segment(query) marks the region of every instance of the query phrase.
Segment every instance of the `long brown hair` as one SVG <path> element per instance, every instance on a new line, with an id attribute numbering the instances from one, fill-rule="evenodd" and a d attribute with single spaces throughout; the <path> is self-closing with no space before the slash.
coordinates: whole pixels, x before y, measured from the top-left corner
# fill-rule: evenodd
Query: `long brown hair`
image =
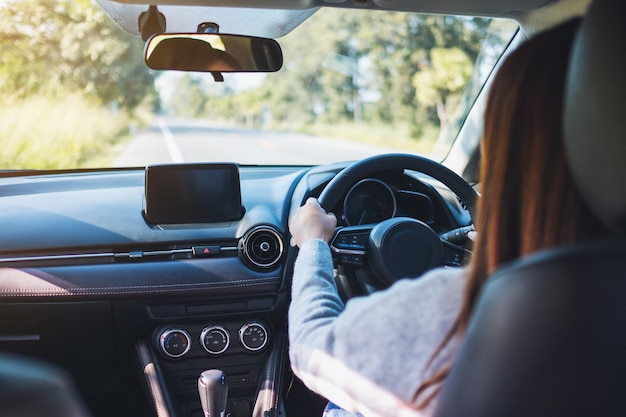
<path id="1" fill-rule="evenodd" d="M 502 264 L 538 251 L 608 234 L 583 201 L 571 177 L 563 147 L 561 118 L 564 82 L 571 44 L 580 19 L 573 19 L 532 37 L 508 56 L 495 76 L 487 101 L 482 141 L 481 192 L 475 223 L 478 236 L 469 270 L 461 311 L 447 335 L 435 351 L 430 364 L 454 336 L 462 336 L 466 329 L 480 292 L 488 277 Z M 438 393 L 452 365 L 448 364 L 428 379 L 417 390 L 414 400 L 420 400 L 417 408 L 425 408 Z"/>

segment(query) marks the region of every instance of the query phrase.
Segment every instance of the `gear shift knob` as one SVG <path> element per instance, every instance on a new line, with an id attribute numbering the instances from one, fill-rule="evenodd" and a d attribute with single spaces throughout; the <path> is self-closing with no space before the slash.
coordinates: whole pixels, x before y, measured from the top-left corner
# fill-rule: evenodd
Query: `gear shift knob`
<path id="1" fill-rule="evenodd" d="M 205 417 L 224 417 L 226 406 L 228 388 L 224 372 L 216 369 L 203 371 L 198 380 L 198 389 L 203 410 Z"/>

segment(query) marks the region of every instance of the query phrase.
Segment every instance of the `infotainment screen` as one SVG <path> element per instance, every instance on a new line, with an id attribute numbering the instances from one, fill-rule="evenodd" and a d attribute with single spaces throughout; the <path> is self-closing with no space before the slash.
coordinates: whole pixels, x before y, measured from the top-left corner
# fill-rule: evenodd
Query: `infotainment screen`
<path id="1" fill-rule="evenodd" d="M 238 165 L 229 163 L 205 163 L 201 164 L 172 164 L 152 165 L 145 168 L 145 203 L 144 212 L 146 220 L 153 224 L 180 224 L 226 222 L 241 219 L 244 211 L 242 205 Z"/>

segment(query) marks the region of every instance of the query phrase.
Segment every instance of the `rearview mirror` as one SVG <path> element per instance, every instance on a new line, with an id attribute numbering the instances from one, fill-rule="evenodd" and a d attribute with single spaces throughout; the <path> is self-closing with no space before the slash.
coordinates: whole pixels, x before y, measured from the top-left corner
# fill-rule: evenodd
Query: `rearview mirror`
<path id="1" fill-rule="evenodd" d="M 275 72 L 281 68 L 283 60 L 281 48 L 275 40 L 263 38 L 238 35 L 206 33 L 175 33 L 170 34 L 156 34 L 149 38 L 145 47 L 145 63 L 149 68 L 157 70 L 173 70 L 221 73 L 238 72 Z"/>

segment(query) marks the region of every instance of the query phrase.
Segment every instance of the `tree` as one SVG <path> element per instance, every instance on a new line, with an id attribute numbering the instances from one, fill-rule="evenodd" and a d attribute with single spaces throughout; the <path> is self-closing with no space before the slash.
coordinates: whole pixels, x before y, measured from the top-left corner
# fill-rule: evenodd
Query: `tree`
<path id="1" fill-rule="evenodd" d="M 439 126 L 446 123 L 462 89 L 469 77 L 467 72 L 478 55 L 490 19 L 334 9 L 321 9 L 289 34 L 278 40 L 283 50 L 285 65 L 279 72 L 267 75 L 265 82 L 254 91 L 234 91 L 228 94 L 217 93 L 211 96 L 211 114 L 232 118 L 235 112 L 244 113 L 246 121 L 263 119 L 262 114 L 271 113 L 273 121 L 283 128 L 297 128 L 317 123 L 338 124 L 356 121 L 362 123 L 408 127 L 416 138 L 422 137 L 425 126 Z M 437 74 L 435 69 L 449 65 L 455 68 L 442 68 L 447 75 Z"/>
<path id="2" fill-rule="evenodd" d="M 415 88 L 417 101 L 426 107 L 434 106 L 440 122 L 440 129 L 443 130 L 448 122 L 450 116 L 456 107 L 472 73 L 473 65 L 466 53 L 456 46 L 452 48 L 433 48 L 430 52 L 430 62 L 422 64 L 421 69 L 413 78 L 413 84 Z"/>
<path id="3" fill-rule="evenodd" d="M 0 10 L 0 85 L 4 98 L 24 98 L 34 94 L 58 95 L 78 91 L 105 104 L 114 102 L 122 108 L 133 109 L 148 96 L 156 97 L 152 75 L 142 60 L 143 43 L 140 39 L 124 32 L 103 11 L 88 0 L 25 0 L 6 3 Z"/>
<path id="4" fill-rule="evenodd" d="M 167 108 L 176 116 L 195 118 L 203 114 L 207 98 L 203 91 L 201 79 L 190 74 L 184 73 L 177 80 Z"/>

